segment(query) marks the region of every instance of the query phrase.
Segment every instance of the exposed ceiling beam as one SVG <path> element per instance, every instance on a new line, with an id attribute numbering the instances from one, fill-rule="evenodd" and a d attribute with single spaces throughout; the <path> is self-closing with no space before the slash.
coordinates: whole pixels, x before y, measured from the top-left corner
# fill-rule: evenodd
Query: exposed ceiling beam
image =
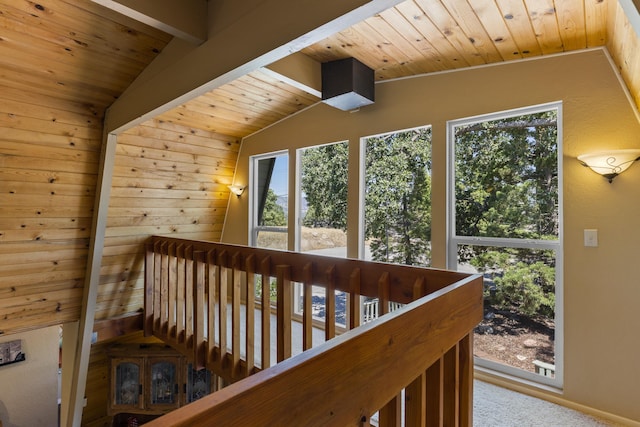
<path id="1" fill-rule="evenodd" d="M 297 52 L 273 63 L 263 68 L 262 71 L 297 88 L 317 97 L 321 97 L 322 84 L 321 67 L 321 63 L 301 53 Z"/>
<path id="2" fill-rule="evenodd" d="M 194 44 L 199 45 L 207 39 L 207 0 L 91 0 L 124 15 Z"/>
<path id="3" fill-rule="evenodd" d="M 144 82 L 138 82 L 123 93 L 107 111 L 105 126 L 106 132 L 119 132 L 127 127 L 140 123 L 220 86 L 285 57 L 350 26 L 404 1 L 402 0 L 349 0 L 335 1 L 299 0 L 255 0 L 240 2 L 236 0 L 219 0 L 210 3 L 208 40 L 152 76 Z M 157 59 L 162 60 L 162 52 Z"/>

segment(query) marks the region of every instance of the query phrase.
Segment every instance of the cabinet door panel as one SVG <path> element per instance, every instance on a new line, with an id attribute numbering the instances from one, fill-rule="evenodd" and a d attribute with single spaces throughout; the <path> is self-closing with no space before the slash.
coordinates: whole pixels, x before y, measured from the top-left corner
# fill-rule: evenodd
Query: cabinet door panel
<path id="1" fill-rule="evenodd" d="M 112 372 L 113 377 L 111 382 L 115 385 L 112 390 L 112 404 L 114 409 L 120 409 L 124 410 L 142 408 L 144 403 L 141 393 L 142 387 L 142 379 L 144 375 L 143 369 L 144 369 L 141 359 L 116 359 L 113 364 L 115 367 Z"/>
<path id="2" fill-rule="evenodd" d="M 180 358 L 149 358 L 149 391 L 148 400 L 149 408 L 160 408 L 164 409 L 172 407 L 179 407 L 181 394 L 179 385 L 182 381 L 178 371 L 181 369 Z"/>
<path id="3" fill-rule="evenodd" d="M 211 373 L 208 369 L 195 370 L 192 364 L 188 364 L 187 371 L 186 398 L 186 403 L 191 403 L 211 393 Z"/>

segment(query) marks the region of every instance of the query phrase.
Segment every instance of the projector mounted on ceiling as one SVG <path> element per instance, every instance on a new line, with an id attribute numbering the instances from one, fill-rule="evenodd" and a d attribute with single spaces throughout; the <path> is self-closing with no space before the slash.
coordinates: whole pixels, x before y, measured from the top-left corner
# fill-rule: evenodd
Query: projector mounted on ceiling
<path id="1" fill-rule="evenodd" d="M 346 111 L 350 111 L 374 103 L 374 71 L 353 57 L 339 60 L 328 62 L 322 64 L 322 100 L 327 104 L 339 109 Z"/>

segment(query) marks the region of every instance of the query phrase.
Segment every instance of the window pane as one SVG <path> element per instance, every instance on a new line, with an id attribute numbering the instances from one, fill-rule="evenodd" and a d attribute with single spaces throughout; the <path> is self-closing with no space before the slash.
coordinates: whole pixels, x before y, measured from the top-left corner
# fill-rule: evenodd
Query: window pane
<path id="1" fill-rule="evenodd" d="M 301 151 L 300 190 L 300 216 L 301 220 L 300 239 L 300 251 L 318 253 L 333 256 L 346 257 L 346 237 L 348 162 L 348 142 L 344 142 L 309 148 Z"/>
<path id="2" fill-rule="evenodd" d="M 484 319 L 475 330 L 474 345 L 475 356 L 527 371 L 534 372 L 543 364 L 554 367 L 555 363 L 554 355 L 555 317 L 556 255 L 553 250 L 542 250 L 464 245 L 460 245 L 458 249 L 459 259 L 458 270 L 482 274 L 484 278 Z M 547 376 L 554 376 L 554 372 L 546 372 Z"/>
<path id="3" fill-rule="evenodd" d="M 455 227 L 457 236 L 474 236 L 540 239 L 558 238 L 558 200 L 557 111 L 553 110 L 543 112 L 455 126 Z"/>
<path id="4" fill-rule="evenodd" d="M 470 120 L 452 124 L 450 135 L 452 139 L 454 184 L 452 191 L 454 225 L 451 236 L 450 258 L 458 264 L 450 267 L 484 275 L 485 318 L 475 330 L 474 351 L 480 365 L 547 384 L 562 385 L 562 372 L 556 372 L 555 357 L 561 357 L 561 343 L 555 344 L 556 327 L 563 312 L 556 305 L 556 294 L 561 291 L 559 269 L 561 242 L 559 170 L 559 127 L 560 105 L 544 111 L 532 108 L 519 114 L 494 116 L 484 121 Z"/>
<path id="5" fill-rule="evenodd" d="M 431 127 L 421 128 L 366 138 L 365 173 L 365 259 L 399 264 L 429 266 L 431 261 L 430 251 L 431 215 Z"/>
<path id="6" fill-rule="evenodd" d="M 254 183 L 254 193 L 253 204 L 254 208 L 253 229 L 253 245 L 260 247 L 284 250 L 288 249 L 287 227 L 288 219 L 288 154 L 280 155 L 256 159 L 253 163 Z"/>
<path id="7" fill-rule="evenodd" d="M 299 251 L 336 257 L 347 257 L 347 232 L 346 228 L 348 175 L 348 141 L 320 146 L 300 150 L 300 202 Z M 324 320 L 326 315 L 326 293 L 324 288 L 313 286 L 312 291 L 312 315 L 316 318 Z M 336 290 L 333 297 L 335 302 L 335 324 L 346 327 L 347 294 Z M 303 310 L 304 287 L 298 286 L 296 290 L 296 301 L 295 310 L 300 314 Z"/>

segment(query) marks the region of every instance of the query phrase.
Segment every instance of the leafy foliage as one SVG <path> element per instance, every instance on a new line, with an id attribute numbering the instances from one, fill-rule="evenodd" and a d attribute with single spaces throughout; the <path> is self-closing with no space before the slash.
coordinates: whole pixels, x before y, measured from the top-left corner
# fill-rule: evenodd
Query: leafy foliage
<path id="1" fill-rule="evenodd" d="M 373 137 L 366 139 L 365 182 L 365 238 L 370 239 L 373 260 L 402 264 L 427 266 L 430 264 L 431 204 L 431 128 L 423 128 Z"/>
<path id="2" fill-rule="evenodd" d="M 261 225 L 266 226 L 287 226 L 287 221 L 285 213 L 283 207 L 277 203 L 277 196 L 273 190 L 270 187 L 267 192 L 266 200 L 265 202 Z"/>
<path id="3" fill-rule="evenodd" d="M 558 238 L 559 223 L 558 198 L 557 120 L 555 110 L 458 126 L 455 130 L 455 226 L 457 235 L 512 239 L 553 240 Z M 365 238 L 369 242 L 374 260 L 403 264 L 428 266 L 430 262 L 431 210 L 431 129 L 428 127 L 367 138 L 365 164 Z M 518 248 L 463 245 L 458 250 L 459 262 L 471 264 L 487 278 L 486 296 L 491 304 L 529 316 L 553 316 L 555 301 L 555 256 L 553 252 Z M 306 150 L 302 158 L 304 173 L 301 184 L 308 202 L 308 211 L 302 223 L 309 226 L 346 229 L 348 145 L 342 143 Z"/>
<path id="4" fill-rule="evenodd" d="M 558 203 L 557 136 L 556 115 L 555 110 L 541 113 L 513 117 L 456 127 L 455 131 L 456 181 L 456 231 L 458 235 L 499 238 L 546 240 L 557 239 L 559 226 Z M 528 249 L 461 246 L 458 252 L 460 262 L 469 262 L 493 282 L 486 293 L 489 303 L 501 308 L 512 310 L 531 316 L 538 315 L 553 316 L 555 303 L 555 257 L 551 251 L 535 251 Z"/>
<path id="5" fill-rule="evenodd" d="M 301 178 L 301 187 L 306 197 L 308 205 L 308 210 L 303 219 L 303 225 L 316 228 L 325 227 L 346 230 L 348 149 L 348 143 L 337 143 L 305 150 L 301 158 L 303 174 Z"/>

